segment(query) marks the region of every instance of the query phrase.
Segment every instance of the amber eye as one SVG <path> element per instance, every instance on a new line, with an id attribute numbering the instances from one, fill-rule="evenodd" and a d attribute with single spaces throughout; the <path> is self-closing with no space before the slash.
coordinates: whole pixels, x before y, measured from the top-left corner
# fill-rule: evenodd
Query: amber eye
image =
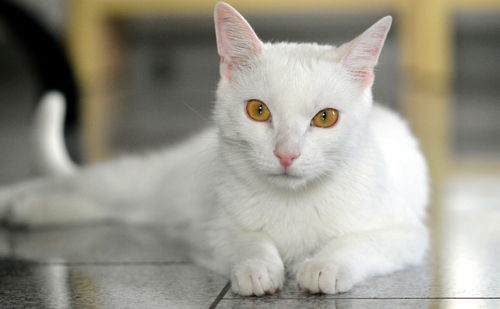
<path id="1" fill-rule="evenodd" d="M 256 121 L 267 121 L 269 118 L 271 114 L 268 108 L 262 101 L 254 99 L 247 101 L 246 109 L 249 116 L 251 118 Z"/>
<path id="2" fill-rule="evenodd" d="M 327 128 L 332 126 L 338 121 L 338 117 L 339 113 L 336 109 L 331 108 L 327 108 L 322 110 L 315 115 L 312 120 L 312 124 L 318 127 L 323 128 Z"/>

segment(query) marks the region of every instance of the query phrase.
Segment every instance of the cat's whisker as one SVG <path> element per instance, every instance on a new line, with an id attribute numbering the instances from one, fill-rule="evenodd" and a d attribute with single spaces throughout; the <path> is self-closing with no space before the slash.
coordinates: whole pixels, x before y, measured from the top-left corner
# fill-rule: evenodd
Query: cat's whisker
<path id="1" fill-rule="evenodd" d="M 197 115 L 198 117 L 204 121 L 208 121 L 206 122 L 210 121 L 200 113 L 197 110 L 187 103 L 183 101 L 181 101 L 181 105 L 182 104 L 186 107 L 191 111 Z"/>

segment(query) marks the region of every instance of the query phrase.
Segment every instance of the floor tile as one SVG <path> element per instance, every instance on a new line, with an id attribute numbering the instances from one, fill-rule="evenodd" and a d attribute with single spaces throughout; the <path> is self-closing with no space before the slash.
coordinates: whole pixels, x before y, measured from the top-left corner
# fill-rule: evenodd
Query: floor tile
<path id="1" fill-rule="evenodd" d="M 96 308 L 207 308 L 217 296 L 226 283 L 225 279 L 202 268 L 189 264 L 141 265 L 69 265 L 59 264 L 43 265 L 29 262 L 0 260 L 0 303 L 2 308 Z"/>

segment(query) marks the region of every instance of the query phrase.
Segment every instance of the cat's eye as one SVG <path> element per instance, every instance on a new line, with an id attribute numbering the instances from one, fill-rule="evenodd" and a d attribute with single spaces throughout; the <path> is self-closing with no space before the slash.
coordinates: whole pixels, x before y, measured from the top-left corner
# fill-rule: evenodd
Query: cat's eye
<path id="1" fill-rule="evenodd" d="M 256 121 L 267 121 L 271 115 L 271 114 L 268 108 L 262 101 L 254 99 L 252 99 L 247 101 L 246 109 L 248 116 L 252 119 Z"/>
<path id="2" fill-rule="evenodd" d="M 331 127 L 338 121 L 339 113 L 336 109 L 331 108 L 327 108 L 322 110 L 315 115 L 312 120 L 312 124 L 317 127 L 323 128 L 327 128 Z"/>

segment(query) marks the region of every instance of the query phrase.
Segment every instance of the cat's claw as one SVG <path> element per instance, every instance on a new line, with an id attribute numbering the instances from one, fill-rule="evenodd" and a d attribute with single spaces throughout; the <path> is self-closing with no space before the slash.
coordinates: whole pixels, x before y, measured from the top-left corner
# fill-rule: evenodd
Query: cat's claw
<path id="1" fill-rule="evenodd" d="M 348 291 L 352 288 L 355 282 L 354 278 L 347 268 L 336 265 L 334 262 L 316 259 L 308 259 L 301 264 L 298 268 L 296 278 L 299 289 L 312 294 L 334 294 Z"/>
<path id="2" fill-rule="evenodd" d="M 231 284 L 233 292 L 244 296 L 251 296 L 249 295 L 260 296 L 278 293 L 281 288 L 282 288 L 284 279 L 284 268 L 282 264 L 278 263 L 274 263 L 259 259 L 250 259 L 236 265 L 232 270 L 231 275 Z"/>

